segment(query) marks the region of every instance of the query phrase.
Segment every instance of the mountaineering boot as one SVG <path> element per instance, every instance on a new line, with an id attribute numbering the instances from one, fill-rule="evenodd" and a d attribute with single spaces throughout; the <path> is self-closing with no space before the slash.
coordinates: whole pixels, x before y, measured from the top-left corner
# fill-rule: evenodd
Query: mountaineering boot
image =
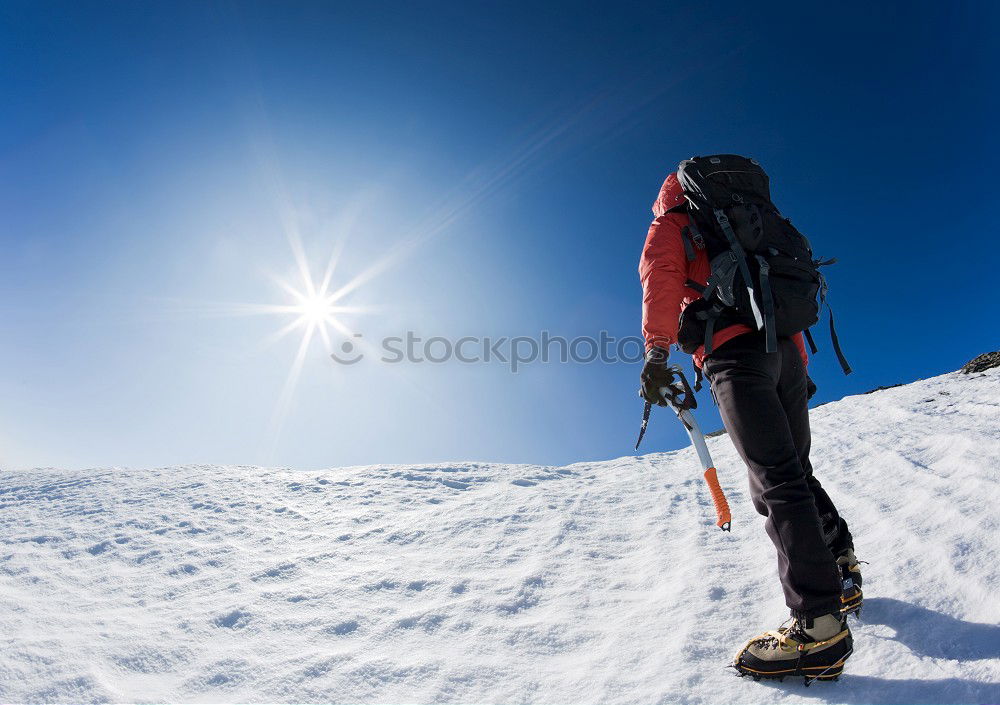
<path id="1" fill-rule="evenodd" d="M 842 673 L 844 664 L 853 651 L 853 640 L 844 615 L 829 614 L 813 618 L 796 618 L 787 626 L 763 634 L 750 640 L 737 654 L 732 665 L 741 676 L 748 675 L 757 680 L 761 678 L 782 679 L 787 676 L 804 676 L 806 685 L 815 680 L 834 680 Z"/>
<path id="2" fill-rule="evenodd" d="M 852 549 L 848 548 L 837 558 L 837 564 L 841 571 L 842 581 L 841 613 L 845 615 L 852 614 L 859 615 L 863 604 L 863 594 L 861 589 L 862 579 L 859 563 Z"/>

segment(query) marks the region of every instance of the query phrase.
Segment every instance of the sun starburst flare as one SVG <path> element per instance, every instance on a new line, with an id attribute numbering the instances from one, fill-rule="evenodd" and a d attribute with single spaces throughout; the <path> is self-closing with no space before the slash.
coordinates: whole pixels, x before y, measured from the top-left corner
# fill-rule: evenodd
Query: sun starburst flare
<path id="1" fill-rule="evenodd" d="M 275 316 L 285 319 L 275 330 L 260 341 L 258 350 L 269 347 L 298 333 L 299 337 L 296 351 L 271 414 L 268 431 L 262 449 L 269 463 L 272 458 L 294 398 L 309 351 L 318 337 L 328 356 L 333 352 L 334 338 L 357 341 L 357 335 L 345 321 L 344 317 L 376 311 L 372 306 L 343 304 L 343 300 L 357 295 L 358 289 L 331 291 L 338 260 L 343 249 L 344 237 L 339 237 L 320 279 L 314 278 L 313 269 L 306 257 L 297 229 L 286 223 L 285 234 L 293 256 L 297 276 L 282 277 L 263 269 L 262 274 L 284 293 L 285 301 L 280 303 L 251 303 L 173 302 L 177 312 L 213 317 Z"/>

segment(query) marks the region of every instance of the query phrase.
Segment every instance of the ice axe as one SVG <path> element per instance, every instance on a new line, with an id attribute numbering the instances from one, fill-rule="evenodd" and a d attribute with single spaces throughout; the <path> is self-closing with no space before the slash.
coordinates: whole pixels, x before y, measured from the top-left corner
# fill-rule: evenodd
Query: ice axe
<path id="1" fill-rule="evenodd" d="M 704 470 L 704 477 L 708 485 L 717 516 L 716 524 L 724 531 L 730 531 L 731 515 L 729 506 L 718 480 L 717 473 L 704 437 L 691 411 L 697 404 L 694 394 L 680 367 L 676 365 L 671 365 L 666 368 L 672 372 L 673 381 L 670 385 L 660 388 L 660 394 L 671 406 L 684 426 L 696 450 Z M 637 451 L 648 425 L 652 404 L 647 401 L 645 405 L 640 432 L 635 447 Z"/>

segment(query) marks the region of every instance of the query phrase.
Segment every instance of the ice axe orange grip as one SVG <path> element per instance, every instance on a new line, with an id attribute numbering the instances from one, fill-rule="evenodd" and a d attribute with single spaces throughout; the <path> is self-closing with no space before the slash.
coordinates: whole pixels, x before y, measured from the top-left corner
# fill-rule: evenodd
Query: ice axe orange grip
<path id="1" fill-rule="evenodd" d="M 731 515 L 729 506 L 723 491 L 719 483 L 715 467 L 708 467 L 704 473 L 704 477 L 708 485 L 714 506 L 716 511 L 717 519 L 716 525 L 720 527 L 723 531 L 728 531 L 731 523 Z"/>
<path id="2" fill-rule="evenodd" d="M 731 521 L 731 514 L 727 501 L 719 483 L 716 470 L 707 447 L 705 439 L 692 413 L 687 409 L 679 409 L 675 407 L 678 417 L 686 428 L 704 469 L 704 476 L 709 488 L 717 516 L 717 525 L 724 531 L 730 531 Z"/>

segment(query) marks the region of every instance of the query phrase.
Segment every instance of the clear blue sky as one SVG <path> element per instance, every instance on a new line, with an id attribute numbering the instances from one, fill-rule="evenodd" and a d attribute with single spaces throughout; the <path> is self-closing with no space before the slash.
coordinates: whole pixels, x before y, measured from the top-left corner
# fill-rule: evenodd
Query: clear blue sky
<path id="1" fill-rule="evenodd" d="M 424 336 L 637 335 L 641 302 L 636 268 L 657 187 L 679 160 L 699 153 L 736 152 L 754 156 L 771 172 L 775 200 L 824 254 L 841 260 L 829 274 L 842 342 L 857 372 L 844 379 L 821 331 L 812 368 L 821 401 L 955 369 L 979 352 L 1000 348 L 997 326 L 997 61 L 995 3 L 707 3 L 591 4 L 567 3 L 29 2 L 0 5 L 0 399 L 0 461 L 5 467 L 261 463 L 299 467 L 473 459 L 557 463 L 629 454 L 640 416 L 636 365 L 534 364 L 515 374 L 500 364 L 334 365 L 318 338 L 306 350 L 295 394 L 282 394 L 302 337 L 299 331 L 265 345 L 288 315 L 227 315 L 238 304 L 289 304 L 275 277 L 296 280 L 290 232 L 319 278 L 334 247 L 341 247 L 332 290 L 377 267 L 340 302 L 360 308 L 337 319 L 369 341 L 411 330 Z M 654 418 L 645 450 L 679 448 L 686 440 L 677 423 L 663 412 Z M 702 425 L 716 428 L 719 418 L 706 398 Z"/>

